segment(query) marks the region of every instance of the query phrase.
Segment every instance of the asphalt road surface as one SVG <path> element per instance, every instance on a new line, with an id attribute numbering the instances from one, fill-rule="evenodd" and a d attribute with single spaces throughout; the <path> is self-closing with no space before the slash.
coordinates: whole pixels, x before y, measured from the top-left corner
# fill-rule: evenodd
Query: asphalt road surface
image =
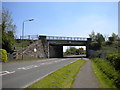
<path id="1" fill-rule="evenodd" d="M 59 68 L 63 68 L 62 67 L 67 65 L 79 59 L 80 58 L 52 58 L 50 59 L 46 59 L 40 60 L 30 61 L 22 62 L 11 64 L 4 64 L 2 67 L 2 72 L 0 72 L 0 77 L 2 77 L 2 88 L 24 88 L 37 81 L 51 73 L 59 69 Z"/>

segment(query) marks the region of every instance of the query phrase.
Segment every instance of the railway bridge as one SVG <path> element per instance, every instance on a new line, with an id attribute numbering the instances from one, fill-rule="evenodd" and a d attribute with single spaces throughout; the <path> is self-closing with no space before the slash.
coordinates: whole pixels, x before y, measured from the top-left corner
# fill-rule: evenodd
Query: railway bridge
<path id="1" fill-rule="evenodd" d="M 58 58 L 63 57 L 63 46 L 86 46 L 86 57 L 89 57 L 89 52 L 88 54 L 89 49 L 90 41 L 91 43 L 91 38 L 87 38 L 77 37 L 68 37 L 54 36 L 44 36 L 40 35 L 39 38 L 43 44 L 44 50 L 46 57 L 51 58 L 57 57 Z"/>

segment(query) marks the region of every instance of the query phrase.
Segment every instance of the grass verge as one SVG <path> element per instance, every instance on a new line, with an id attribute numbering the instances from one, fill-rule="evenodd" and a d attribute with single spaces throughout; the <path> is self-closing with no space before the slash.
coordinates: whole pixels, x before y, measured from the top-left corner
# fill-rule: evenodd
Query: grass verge
<path id="1" fill-rule="evenodd" d="M 68 65 L 63 67 L 64 68 L 59 69 L 56 71 L 50 74 L 46 77 L 33 84 L 25 89 L 25 90 L 29 90 L 29 88 L 71 88 L 72 85 L 75 79 L 75 77 L 78 72 L 82 66 L 85 62 L 85 60 L 78 60 Z"/>
<path id="2" fill-rule="evenodd" d="M 92 66 L 95 74 L 100 84 L 100 88 L 116 88 L 116 86 L 112 83 L 114 83 L 113 80 L 108 78 L 98 67 L 96 63 L 92 60 Z"/>

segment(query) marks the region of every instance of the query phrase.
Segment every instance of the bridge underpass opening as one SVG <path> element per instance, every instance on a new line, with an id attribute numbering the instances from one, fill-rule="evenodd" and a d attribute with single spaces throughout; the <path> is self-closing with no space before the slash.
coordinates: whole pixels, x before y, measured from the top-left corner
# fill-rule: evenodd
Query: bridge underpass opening
<path id="1" fill-rule="evenodd" d="M 74 57 L 72 58 L 77 57 L 83 58 L 81 57 L 86 57 L 86 46 L 63 46 L 63 57 Z"/>

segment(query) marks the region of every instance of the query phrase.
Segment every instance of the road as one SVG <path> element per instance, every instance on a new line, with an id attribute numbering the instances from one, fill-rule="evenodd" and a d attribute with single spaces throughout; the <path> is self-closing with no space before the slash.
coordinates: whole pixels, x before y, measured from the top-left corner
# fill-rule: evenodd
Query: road
<path id="1" fill-rule="evenodd" d="M 41 60 L 29 61 L 16 63 L 10 64 L 4 64 L 2 67 L 2 72 L 0 72 L 0 77 L 2 77 L 2 88 L 24 88 L 35 82 L 44 77 L 60 68 L 62 68 L 64 66 L 68 65 L 68 64 L 73 62 L 79 59 L 80 58 L 53 58 L 49 59 L 45 59 Z"/>

